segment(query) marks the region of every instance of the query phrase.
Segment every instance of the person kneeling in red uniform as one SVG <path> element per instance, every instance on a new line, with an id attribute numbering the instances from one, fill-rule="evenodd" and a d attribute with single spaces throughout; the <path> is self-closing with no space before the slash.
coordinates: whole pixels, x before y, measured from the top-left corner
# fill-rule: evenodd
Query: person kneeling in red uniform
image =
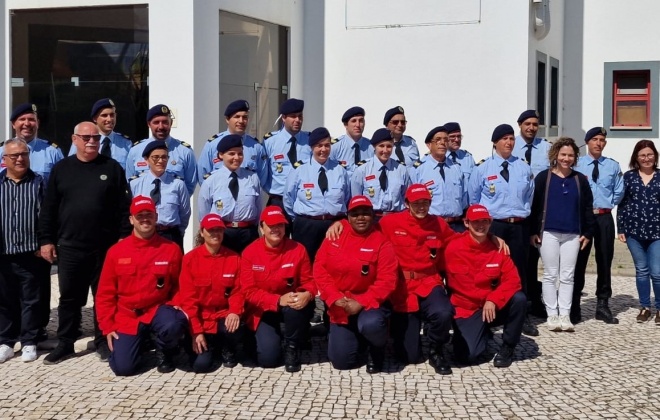
<path id="1" fill-rule="evenodd" d="M 526 297 L 521 290 L 519 275 L 511 257 L 498 250 L 488 237 L 488 233 L 492 219 L 486 207 L 479 205 L 472 205 L 468 210 L 464 223 L 468 230 L 447 245 L 445 253 L 447 276 L 447 286 L 450 292 L 450 300 L 456 311 L 453 345 L 456 359 L 463 363 L 472 363 L 486 350 L 490 327 L 503 325 L 503 343 L 494 360 L 494 367 L 509 367 L 512 363 L 515 345 L 519 342 L 526 315 Z"/>
<path id="2" fill-rule="evenodd" d="M 188 323 L 185 313 L 169 304 L 177 289 L 182 257 L 179 245 L 156 234 L 157 213 L 153 202 L 149 197 L 137 196 L 131 201 L 129 221 L 133 226 L 132 234 L 111 247 L 107 254 L 100 277 L 96 298 L 96 308 L 99 327 L 107 339 L 110 351 L 109 364 L 114 373 L 119 376 L 133 375 L 138 370 L 142 340 L 149 338 L 149 334 L 153 332 L 159 360 L 157 370 L 162 373 L 172 372 L 175 368 L 174 357 L 178 349 L 178 343 L 183 336 Z"/>

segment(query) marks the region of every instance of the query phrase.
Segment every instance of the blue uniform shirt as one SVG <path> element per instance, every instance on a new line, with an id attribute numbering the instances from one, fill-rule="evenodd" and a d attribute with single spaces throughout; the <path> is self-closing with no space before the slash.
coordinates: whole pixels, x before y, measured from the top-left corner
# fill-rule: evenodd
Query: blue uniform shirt
<path id="1" fill-rule="evenodd" d="M 184 181 L 172 173 L 166 171 L 159 178 L 161 181 L 160 187 L 161 197 L 160 201 L 156 206 L 157 214 L 158 218 L 157 223 L 164 226 L 178 226 L 182 235 L 184 235 L 191 215 L 190 198 L 186 187 Z M 152 172 L 148 170 L 130 181 L 130 187 L 134 197 L 139 195 L 150 197 L 151 192 L 154 188 L 154 181 L 157 177 Z"/>
<path id="2" fill-rule="evenodd" d="M 283 128 L 264 139 L 263 145 L 266 153 L 269 168 L 270 178 L 265 188 L 269 194 L 281 195 L 285 195 L 285 185 L 289 174 L 294 167 L 291 163 L 287 155 L 290 149 L 290 144 L 291 135 Z M 297 156 L 296 167 L 300 166 L 303 162 L 307 162 L 311 158 L 312 154 L 309 144 L 309 132 L 302 131 L 295 135 Z"/>
<path id="3" fill-rule="evenodd" d="M 592 176 L 594 165 L 594 160 L 592 156 L 588 155 L 579 158 L 575 169 L 583 174 L 588 178 L 593 197 L 593 209 L 610 209 L 619 204 L 623 197 L 624 191 L 624 187 L 623 176 L 618 162 L 610 158 L 602 156 L 598 159 L 599 163 L 599 175 L 596 183 L 593 181 Z"/>
<path id="4" fill-rule="evenodd" d="M 367 138 L 362 137 L 356 142 L 348 135 L 344 134 L 344 135 L 331 141 L 332 145 L 329 158 L 339 162 L 348 172 L 350 178 L 357 166 L 355 163 L 355 152 L 354 145 L 358 144 L 360 152 L 360 161 L 364 162 L 370 159 L 374 156 L 374 149 Z"/>
<path id="5" fill-rule="evenodd" d="M 42 176 L 47 185 L 47 183 L 50 173 L 54 164 L 64 158 L 62 152 L 56 144 L 37 138 L 35 138 L 27 144 L 30 154 L 30 169 L 34 172 Z M 4 142 L 0 142 L 0 156 L 4 155 Z M 1 164 L 2 168 L 6 168 L 4 162 Z"/>
<path id="6" fill-rule="evenodd" d="M 519 134 L 515 139 L 515 145 L 512 154 L 530 165 L 534 178 L 542 171 L 550 168 L 550 163 L 548 158 L 548 154 L 551 144 L 546 139 L 540 138 L 536 138 L 532 141 L 531 164 L 525 160 L 525 154 L 528 149 L 526 141 Z"/>
<path id="7" fill-rule="evenodd" d="M 240 166 L 237 170 L 239 189 L 237 199 L 234 199 L 229 189 L 231 171 L 224 165 L 216 170 L 205 180 L 200 188 L 198 200 L 198 212 L 200 220 L 206 215 L 210 213 L 218 214 L 225 222 L 258 222 L 261 209 L 261 201 L 260 197 L 261 189 L 259 179 L 256 173 Z"/>
<path id="8" fill-rule="evenodd" d="M 265 186 L 269 178 L 267 159 L 263 146 L 254 138 L 246 134 L 243 137 L 243 148 L 244 160 L 241 166 L 256 172 L 263 188 Z M 223 137 L 231 133 L 227 130 L 223 132 L 219 133 L 208 139 L 201 153 L 197 163 L 197 167 L 198 181 L 200 185 L 214 171 L 225 165 L 217 156 L 217 148 L 218 144 Z"/>
<path id="9" fill-rule="evenodd" d="M 468 190 L 470 204 L 482 204 L 487 208 L 494 219 L 503 219 L 513 217 L 528 217 L 531 211 L 531 204 L 534 191 L 534 178 L 530 166 L 520 159 L 512 155 L 508 160 L 509 182 L 505 181 L 501 175 L 503 158 L 495 153 L 494 155 L 475 167 L 469 181 Z"/>
<path id="10" fill-rule="evenodd" d="M 126 170 L 126 160 L 132 145 L 131 139 L 119 133 L 112 131 L 109 136 L 111 143 L 110 142 L 111 157 L 121 165 L 124 170 Z M 76 147 L 73 143 L 69 151 L 69 156 L 76 154 Z M 106 136 L 102 135 L 99 145 L 99 153 L 103 145 L 103 141 Z"/>
<path id="11" fill-rule="evenodd" d="M 460 165 L 452 163 L 451 159 L 447 156 L 444 162 L 444 168 L 445 178 L 443 179 L 440 173 L 440 162 L 428 154 L 423 160 L 416 161 L 409 170 L 410 177 L 413 184 L 424 184 L 432 195 L 432 201 L 429 213 L 436 216 L 451 217 L 458 217 L 462 215 L 463 211 L 468 205 L 467 191 L 462 171 Z"/>
<path id="12" fill-rule="evenodd" d="M 190 145 L 186 143 L 168 136 L 165 141 L 168 148 L 169 159 L 167 167 L 167 171 L 174 173 L 184 180 L 188 191 L 189 195 L 193 196 L 197 181 L 197 170 L 195 157 Z M 155 139 L 150 137 L 135 143 L 128 153 L 126 163 L 126 174 L 128 179 L 143 172 L 148 170 L 148 165 L 146 161 L 142 156 L 143 151 L 147 144 Z"/>
<path id="13" fill-rule="evenodd" d="M 474 158 L 471 153 L 462 149 L 460 149 L 454 152 L 447 150 L 447 159 L 449 159 L 454 163 L 459 164 L 462 172 L 464 176 L 464 181 L 467 187 L 469 180 L 470 176 L 475 166 Z"/>
<path id="14" fill-rule="evenodd" d="M 329 188 L 323 195 L 318 184 L 319 173 L 322 166 L 313 158 L 309 158 L 306 163 L 289 173 L 286 184 L 286 192 L 283 198 L 284 209 L 293 220 L 296 215 L 319 216 L 328 214 L 337 215 L 346 214 L 346 205 L 350 198 L 349 185 L 350 181 L 347 173 L 343 167 L 336 161 L 328 159 L 324 165 Z"/>
<path id="15" fill-rule="evenodd" d="M 378 158 L 374 156 L 365 163 L 356 168 L 351 178 L 351 196 L 362 195 L 367 196 L 373 204 L 374 211 L 385 212 L 397 212 L 405 209 L 405 193 L 407 189 L 412 183 L 406 167 L 395 160 L 390 158 L 385 164 L 388 183 L 386 192 L 381 190 L 379 179 L 383 165 Z"/>
<path id="16" fill-rule="evenodd" d="M 420 155 L 416 142 L 413 138 L 409 136 L 403 135 L 400 142 L 404 157 L 405 162 L 399 162 L 404 164 L 407 166 L 411 166 L 415 161 L 419 159 Z M 396 153 L 397 142 L 395 140 L 393 151 L 391 158 L 395 160 L 399 160 Z"/>

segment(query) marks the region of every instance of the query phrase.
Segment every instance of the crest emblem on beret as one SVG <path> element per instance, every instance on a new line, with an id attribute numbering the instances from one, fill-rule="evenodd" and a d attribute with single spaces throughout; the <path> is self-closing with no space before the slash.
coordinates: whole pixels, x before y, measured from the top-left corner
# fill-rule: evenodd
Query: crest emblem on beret
<path id="1" fill-rule="evenodd" d="M 249 110 L 249 104 L 246 100 L 244 103 L 245 108 Z"/>
<path id="2" fill-rule="evenodd" d="M 161 108 L 161 112 L 164 114 L 169 114 L 170 112 L 168 107 L 166 106 L 162 106 Z"/>
<path id="3" fill-rule="evenodd" d="M 540 118 L 540 115 L 538 111 L 534 111 L 536 118 Z"/>
<path id="4" fill-rule="evenodd" d="M 109 98 L 108 102 L 110 105 L 114 107 L 115 106 L 114 102 L 110 99 Z"/>
<path id="5" fill-rule="evenodd" d="M 37 108 L 35 104 L 31 104 L 31 108 L 33 112 L 36 112 L 37 110 Z"/>
<path id="6" fill-rule="evenodd" d="M 400 106 L 397 107 L 399 112 L 402 113 L 404 113 L 404 109 Z"/>
<path id="7" fill-rule="evenodd" d="M 601 126 L 600 133 L 600 134 L 605 135 L 607 134 L 606 130 L 602 127 Z"/>

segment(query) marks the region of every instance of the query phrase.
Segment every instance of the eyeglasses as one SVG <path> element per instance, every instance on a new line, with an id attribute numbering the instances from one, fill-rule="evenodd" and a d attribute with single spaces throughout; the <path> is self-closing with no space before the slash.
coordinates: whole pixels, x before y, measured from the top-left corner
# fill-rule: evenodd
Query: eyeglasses
<path id="1" fill-rule="evenodd" d="M 402 124 L 400 125 L 405 125 L 407 124 L 407 120 L 390 120 L 390 122 L 391 124 L 396 126 Z"/>
<path id="2" fill-rule="evenodd" d="M 638 159 L 644 160 L 648 160 L 656 158 L 654 154 L 645 154 L 643 155 L 638 155 Z"/>
<path id="3" fill-rule="evenodd" d="M 101 137 L 101 135 L 82 135 L 74 133 L 74 135 L 80 138 L 85 142 L 90 142 L 88 141 L 92 140 L 96 142 L 100 141 Z"/>
<path id="4" fill-rule="evenodd" d="M 431 140 L 430 143 L 432 143 L 436 145 L 442 144 L 446 144 L 448 141 L 448 139 L 434 139 L 436 140 Z"/>
<path id="5" fill-rule="evenodd" d="M 151 160 L 154 162 L 163 161 L 168 161 L 169 157 L 170 156 L 151 156 L 150 159 Z"/>
<path id="6" fill-rule="evenodd" d="M 449 140 L 462 140 L 463 136 L 460 134 L 456 134 L 458 135 L 450 135 L 448 136 Z"/>
<path id="7" fill-rule="evenodd" d="M 4 157 L 8 157 L 10 160 L 15 161 L 20 157 L 24 159 L 28 158 L 29 156 L 29 152 L 20 152 L 22 153 L 8 154 L 4 154 Z"/>

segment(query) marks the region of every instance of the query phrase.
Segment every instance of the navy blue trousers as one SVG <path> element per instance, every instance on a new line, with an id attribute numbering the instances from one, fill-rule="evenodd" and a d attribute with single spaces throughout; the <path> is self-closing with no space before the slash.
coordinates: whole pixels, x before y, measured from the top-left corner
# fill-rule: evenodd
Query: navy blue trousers
<path id="1" fill-rule="evenodd" d="M 292 345 L 299 348 L 308 331 L 315 307 L 315 302 L 313 299 L 306 307 L 300 310 L 295 310 L 288 307 L 281 308 L 279 312 L 264 312 L 259 324 L 255 332 L 257 356 L 257 363 L 261 366 L 267 368 L 276 367 L 280 365 L 282 356 L 282 340 L 284 340 L 286 345 Z M 284 330 L 280 327 L 283 322 Z"/>
<path id="2" fill-rule="evenodd" d="M 192 353 L 191 360 L 193 372 L 200 373 L 209 372 L 212 368 L 214 360 L 217 355 L 223 348 L 227 348 L 233 351 L 240 340 L 242 329 L 242 325 L 233 333 L 227 332 L 225 325 L 225 318 L 218 320 L 217 327 L 217 332 L 214 334 L 204 333 L 207 344 L 207 350 L 199 354 Z M 191 340 L 190 336 L 185 338 Z"/>

